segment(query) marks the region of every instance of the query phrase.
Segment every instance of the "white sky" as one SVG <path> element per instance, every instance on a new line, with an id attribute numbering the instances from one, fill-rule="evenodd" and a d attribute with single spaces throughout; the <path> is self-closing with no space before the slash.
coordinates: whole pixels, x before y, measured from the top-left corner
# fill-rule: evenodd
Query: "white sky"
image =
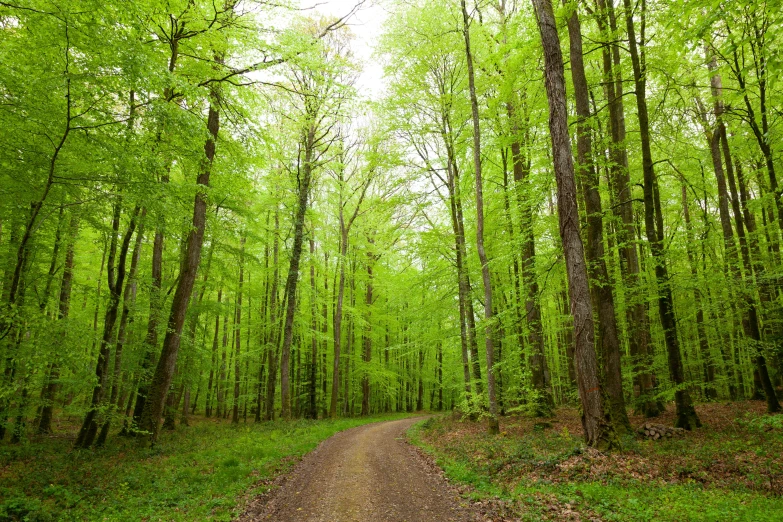
<path id="1" fill-rule="evenodd" d="M 373 60 L 372 56 L 378 37 L 381 33 L 383 24 L 387 14 L 382 5 L 382 0 L 365 0 L 363 6 L 346 22 L 355 36 L 352 46 L 354 54 L 362 65 L 363 71 L 358 80 L 358 87 L 363 98 L 378 99 L 383 91 L 383 68 L 381 64 Z M 302 9 L 312 8 L 321 13 L 338 17 L 342 17 L 348 14 L 361 0 L 300 0 L 300 5 Z"/>

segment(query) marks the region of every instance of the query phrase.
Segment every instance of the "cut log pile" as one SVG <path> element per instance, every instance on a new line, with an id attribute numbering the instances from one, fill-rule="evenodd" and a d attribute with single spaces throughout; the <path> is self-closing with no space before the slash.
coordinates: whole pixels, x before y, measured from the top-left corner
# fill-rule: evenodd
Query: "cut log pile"
<path id="1" fill-rule="evenodd" d="M 653 440 L 657 440 L 663 438 L 667 438 L 680 437 L 685 435 L 685 430 L 681 428 L 677 428 L 655 423 L 650 423 L 648 422 L 639 427 L 637 431 L 642 437 Z"/>

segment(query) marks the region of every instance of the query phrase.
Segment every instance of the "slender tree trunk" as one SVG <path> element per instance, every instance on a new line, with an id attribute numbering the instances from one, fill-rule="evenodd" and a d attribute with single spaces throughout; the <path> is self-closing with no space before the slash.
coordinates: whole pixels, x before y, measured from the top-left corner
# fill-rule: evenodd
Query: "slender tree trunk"
<path id="1" fill-rule="evenodd" d="M 620 46 L 614 43 L 618 29 L 613 5 L 602 0 L 597 0 L 599 15 L 597 19 L 606 44 L 603 49 L 603 60 L 604 82 L 608 99 L 609 117 L 612 144 L 609 150 L 611 182 L 613 200 L 613 212 L 620 222 L 616 228 L 615 235 L 620 255 L 620 266 L 626 292 L 626 311 L 627 329 L 630 352 L 633 359 L 637 397 L 635 409 L 646 417 L 655 417 L 662 412 L 658 401 L 654 400 L 654 378 L 649 369 L 652 363 L 650 348 L 651 339 L 650 324 L 641 287 L 639 262 L 637 248 L 635 243 L 636 227 L 633 211 L 633 196 L 628 167 L 623 95 L 623 81 L 621 73 Z"/>
<path id="2" fill-rule="evenodd" d="M 719 196 L 719 210 L 728 261 L 733 278 L 738 282 L 747 315 L 742 321 L 745 334 L 752 340 L 753 344 L 750 349 L 752 353 L 752 358 L 756 366 L 757 377 L 766 397 L 768 414 L 778 412 L 781 408 L 776 396 L 774 387 L 771 382 L 763 350 L 762 335 L 755 298 L 747 291 L 747 283 L 752 282 L 753 269 L 746 240 L 744 223 L 740 212 L 733 181 L 733 165 L 728 148 L 725 125 L 723 121 L 722 81 L 719 74 L 714 74 L 711 78 L 711 86 L 714 99 L 713 112 L 716 119 L 716 128 L 712 131 L 706 130 L 717 181 Z M 744 280 L 741 274 L 734 241 L 729 212 L 729 199 L 725 174 L 728 172 L 732 187 L 734 217 L 744 265 L 747 272 L 748 281 Z M 717 69 L 717 63 L 713 56 L 709 69 Z M 723 168 L 722 159 L 726 161 L 726 173 Z M 722 157 L 723 148 L 726 154 Z"/>
<path id="3" fill-rule="evenodd" d="M 115 208 L 112 229 L 112 238 L 108 260 L 107 273 L 108 277 L 109 299 L 104 320 L 104 329 L 95 371 L 97 382 L 94 388 L 89 408 L 76 440 L 76 447 L 89 448 L 94 441 L 98 431 L 98 409 L 105 400 L 109 382 L 108 368 L 114 331 L 122 288 L 126 273 L 126 260 L 131 239 L 136 227 L 138 214 L 140 209 L 137 205 L 131 215 L 130 223 L 122 239 L 118 259 L 115 266 L 115 258 L 117 254 L 117 236 L 119 231 L 121 212 L 121 199 L 115 203 Z"/>
<path id="4" fill-rule="evenodd" d="M 473 155 L 476 180 L 477 249 L 482 268 L 482 277 L 484 289 L 485 327 L 485 346 L 487 366 L 487 384 L 489 407 L 488 429 L 491 434 L 495 434 L 499 432 L 494 363 L 494 335 L 491 281 L 488 262 L 484 244 L 484 221 L 480 124 L 477 98 L 474 79 L 473 60 L 470 42 L 469 20 L 465 0 L 462 0 L 463 30 L 468 73 L 469 89 L 471 102 L 473 126 Z"/>
<path id="5" fill-rule="evenodd" d="M 308 390 L 309 394 L 308 401 L 308 410 L 307 414 L 308 418 L 314 419 L 318 418 L 317 402 L 318 376 L 318 341 L 317 296 L 315 269 L 316 260 L 315 253 L 315 243 L 312 237 L 309 239 L 310 253 L 310 279 L 311 301 L 311 351 Z"/>
<path id="6" fill-rule="evenodd" d="M 650 129 L 646 98 L 646 72 L 639 53 L 633 19 L 633 7 L 630 0 L 623 0 L 625 11 L 630 53 L 632 60 L 640 131 L 644 185 L 645 228 L 653 259 L 659 295 L 658 299 L 659 311 L 667 350 L 669 369 L 672 382 L 675 387 L 676 426 L 690 430 L 701 425 L 695 410 L 689 393 L 685 386 L 682 358 L 676 328 L 676 321 L 673 308 L 673 300 L 663 244 L 663 218 L 660 211 L 659 197 L 654 197 L 657 190 L 657 180 L 655 176 L 651 150 Z"/>
<path id="7" fill-rule="evenodd" d="M 338 413 L 337 410 L 338 405 L 340 376 L 339 371 L 341 353 L 342 349 L 341 345 L 342 341 L 342 315 L 345 286 L 345 267 L 348 245 L 348 231 L 345 225 L 341 204 L 340 217 L 340 227 L 341 233 L 339 267 L 339 280 L 333 321 L 334 349 L 334 356 L 332 376 L 332 381 L 331 400 L 329 414 L 331 418 L 336 418 Z"/>
<path id="8" fill-rule="evenodd" d="M 266 414 L 265 418 L 269 421 L 274 420 L 275 412 L 275 400 L 277 365 L 277 352 L 279 344 L 278 323 L 278 319 L 277 315 L 278 309 L 279 253 L 279 211 L 276 207 L 274 220 L 275 224 L 273 243 L 273 262 L 274 268 L 270 294 L 270 319 L 271 329 L 270 338 L 271 342 L 268 347 L 266 409 Z"/>
<path id="9" fill-rule="evenodd" d="M 73 275 L 75 252 L 75 245 L 78 232 L 79 221 L 78 216 L 74 215 L 70 219 L 67 247 L 59 296 L 58 315 L 58 320 L 63 321 L 67 319 L 69 314 L 71 295 L 73 284 Z M 38 433 L 47 434 L 52 432 L 51 426 L 54 402 L 59 386 L 60 365 L 58 356 L 50 366 L 43 397 L 44 402 L 38 427 Z"/>
<path id="10" fill-rule="evenodd" d="M 141 247 L 144 235 L 144 222 L 146 215 L 146 207 L 141 214 L 141 219 L 131 257 L 131 265 L 123 296 L 123 307 L 118 329 L 117 340 L 115 348 L 113 381 L 112 383 L 109 415 L 106 419 L 96 442 L 96 446 L 102 446 L 107 439 L 114 407 L 117 403 L 120 390 L 122 375 L 122 365 L 123 349 L 127 342 L 127 331 L 129 323 L 132 323 L 131 310 L 134 306 L 136 297 L 138 264 L 141 252 Z"/>
<path id="11" fill-rule="evenodd" d="M 455 240 L 456 264 L 458 284 L 458 301 L 460 317 L 460 329 L 461 351 L 466 397 L 468 404 L 472 404 L 470 362 L 469 358 L 470 334 L 467 322 L 467 301 L 470 294 L 465 275 L 465 262 L 463 254 L 464 248 L 464 240 L 458 220 L 454 171 L 455 167 L 450 158 L 447 164 L 447 174 L 450 212 Z"/>
<path id="12" fill-rule="evenodd" d="M 524 150 L 523 143 L 516 138 L 511 142 L 512 167 L 520 218 L 521 252 L 521 268 L 525 297 L 525 317 L 528 327 L 527 343 L 530 349 L 529 363 L 535 396 L 530 402 L 530 412 L 536 417 L 547 417 L 551 415 L 554 404 L 552 394 L 550 374 L 544 354 L 544 336 L 535 261 L 535 243 L 533 206 L 531 202 L 530 162 Z M 517 106 L 511 103 L 507 108 L 515 134 L 518 132 L 519 116 Z"/>
<path id="13" fill-rule="evenodd" d="M 713 399 L 717 398 L 717 394 L 714 384 L 714 364 L 711 357 L 709 341 L 707 337 L 704 316 L 702 293 L 698 283 L 699 277 L 695 255 L 691 246 L 695 238 L 693 237 L 691 221 L 687 195 L 687 186 L 683 184 L 682 191 L 683 211 L 686 227 L 687 238 L 686 249 L 694 285 L 694 305 L 696 309 L 696 323 L 699 345 L 702 356 L 704 370 L 705 392 L 704 394 L 706 399 Z"/>
<path id="14" fill-rule="evenodd" d="M 205 414 L 207 418 L 211 417 L 213 411 L 212 407 L 213 383 L 214 381 L 214 388 L 217 389 L 217 379 L 215 379 L 218 357 L 220 322 L 220 311 L 219 311 L 222 299 L 222 285 L 218 288 L 217 299 L 218 310 L 215 315 L 215 326 L 212 347 L 212 353 L 210 370 L 207 387 Z"/>
<path id="15" fill-rule="evenodd" d="M 362 400 L 361 415 L 366 416 L 370 414 L 370 386 L 368 368 L 372 358 L 372 306 L 374 301 L 373 290 L 373 266 L 378 257 L 369 249 L 367 255 L 367 275 L 365 303 L 367 309 L 366 324 L 363 340 L 363 344 L 362 359 L 364 363 L 361 386 L 362 388 Z M 367 238 L 371 250 L 375 242 L 373 238 Z"/>
<path id="16" fill-rule="evenodd" d="M 235 348 L 234 392 L 232 416 L 232 424 L 239 424 L 239 413 L 240 391 L 241 380 L 240 376 L 241 370 L 241 336 L 240 331 L 241 327 L 242 305 L 242 295 L 244 280 L 244 253 L 246 238 L 243 232 L 241 239 L 239 270 L 239 278 L 237 294 L 237 301 L 235 315 Z"/>

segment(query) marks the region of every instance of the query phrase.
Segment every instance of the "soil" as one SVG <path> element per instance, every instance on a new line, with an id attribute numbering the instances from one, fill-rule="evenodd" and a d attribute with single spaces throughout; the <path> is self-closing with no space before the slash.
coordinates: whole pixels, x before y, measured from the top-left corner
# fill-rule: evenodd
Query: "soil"
<path id="1" fill-rule="evenodd" d="M 405 431 L 415 423 L 423 420 L 419 417 L 395 421 L 377 423 L 346 430 L 325 441 L 315 450 L 306 456 L 290 475 L 285 478 L 278 489 L 253 501 L 239 521 L 312 522 L 415 522 L 423 521 L 464 522 L 483 519 L 446 481 L 437 468 L 431 465 L 405 439 Z"/>

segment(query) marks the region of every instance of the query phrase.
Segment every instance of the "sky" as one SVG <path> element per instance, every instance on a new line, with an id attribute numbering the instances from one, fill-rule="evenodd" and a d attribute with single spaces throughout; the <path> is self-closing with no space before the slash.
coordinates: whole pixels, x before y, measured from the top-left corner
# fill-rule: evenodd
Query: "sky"
<path id="1" fill-rule="evenodd" d="M 362 62 L 363 71 L 359 78 L 357 83 L 363 97 L 374 99 L 379 99 L 383 91 L 383 68 L 381 64 L 374 60 L 372 56 L 377 39 L 381 32 L 387 13 L 382 4 L 382 0 L 365 0 L 363 5 L 346 21 L 355 37 L 352 46 L 355 56 Z M 360 0 L 300 0 L 301 9 L 312 9 L 320 13 L 337 17 L 342 17 L 351 12 Z"/>

